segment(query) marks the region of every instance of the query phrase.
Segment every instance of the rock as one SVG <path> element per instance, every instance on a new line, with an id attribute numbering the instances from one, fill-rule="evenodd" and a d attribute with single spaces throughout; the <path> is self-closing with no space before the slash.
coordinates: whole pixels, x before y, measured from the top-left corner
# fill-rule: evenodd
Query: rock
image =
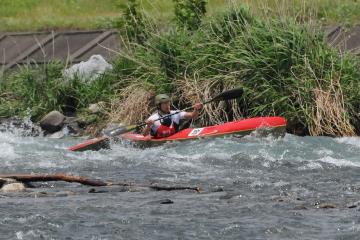
<path id="1" fill-rule="evenodd" d="M 360 201 L 356 201 L 358 202 L 354 202 L 352 203 L 347 205 L 347 208 L 355 208 L 359 206 L 360 205 Z"/>
<path id="2" fill-rule="evenodd" d="M 90 189 L 89 189 L 88 193 L 108 193 L 109 191 L 109 190 L 102 188 L 104 189 L 100 189 L 92 188 Z"/>
<path id="3" fill-rule="evenodd" d="M 2 178 L 0 178 L 0 188 L 7 183 L 7 180 Z"/>
<path id="4" fill-rule="evenodd" d="M 320 204 L 316 207 L 324 209 L 329 209 L 336 208 L 336 205 L 335 204 L 327 203 L 324 203 Z"/>
<path id="5" fill-rule="evenodd" d="M 275 195 L 276 196 L 271 196 L 271 200 L 273 201 L 280 202 L 284 202 L 290 199 L 287 197 Z"/>
<path id="6" fill-rule="evenodd" d="M 217 186 L 213 188 L 209 191 L 212 192 L 224 192 L 224 187 L 222 186 Z"/>
<path id="7" fill-rule="evenodd" d="M 161 200 L 160 203 L 161 204 L 173 204 L 174 202 L 172 200 L 168 199 L 163 199 L 165 200 Z"/>
<path id="8" fill-rule="evenodd" d="M 82 81 L 86 83 L 89 83 L 96 79 L 102 74 L 106 71 L 112 69 L 112 65 L 106 62 L 106 60 L 100 55 L 92 55 L 88 61 L 84 62 L 83 61 L 78 64 L 76 64 L 72 66 L 64 71 L 63 75 L 65 79 L 72 79 L 76 77 L 77 77 Z"/>
<path id="9" fill-rule="evenodd" d="M 95 114 L 96 113 L 100 113 L 102 110 L 102 105 L 105 103 L 103 102 L 97 102 L 99 103 L 91 104 L 89 105 L 88 109 L 90 112 Z"/>
<path id="10" fill-rule="evenodd" d="M 57 111 L 53 111 L 49 113 L 46 116 L 41 119 L 40 124 L 41 128 L 47 132 L 52 133 L 54 133 L 58 131 L 63 127 L 65 119 L 65 116 L 61 113 Z"/>
<path id="11" fill-rule="evenodd" d="M 23 183 L 16 182 L 14 183 L 5 184 L 1 189 L 2 192 L 7 192 L 5 193 L 14 192 L 20 192 L 25 191 L 26 188 L 25 187 Z"/>
<path id="12" fill-rule="evenodd" d="M 64 137 L 65 135 L 64 131 L 62 130 L 59 131 L 54 133 L 53 133 L 49 135 L 47 135 L 48 138 L 59 139 Z"/>

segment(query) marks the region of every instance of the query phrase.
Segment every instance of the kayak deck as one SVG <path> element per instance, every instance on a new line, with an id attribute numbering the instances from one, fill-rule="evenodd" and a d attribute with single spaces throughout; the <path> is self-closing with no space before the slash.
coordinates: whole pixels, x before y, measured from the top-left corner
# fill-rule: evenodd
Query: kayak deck
<path id="1" fill-rule="evenodd" d="M 285 134 L 286 120 L 281 117 L 260 117 L 256 118 L 253 118 L 235 121 L 217 125 L 207 127 L 199 128 L 190 128 L 182 130 L 168 137 L 157 139 L 150 136 L 143 136 L 142 134 L 130 133 L 125 133 L 118 137 L 136 142 L 155 142 L 162 143 L 160 142 L 178 141 L 189 140 L 199 138 L 211 137 L 215 137 L 227 135 L 246 135 L 253 131 L 257 129 L 261 129 L 268 130 L 267 132 L 272 132 L 281 134 Z"/>

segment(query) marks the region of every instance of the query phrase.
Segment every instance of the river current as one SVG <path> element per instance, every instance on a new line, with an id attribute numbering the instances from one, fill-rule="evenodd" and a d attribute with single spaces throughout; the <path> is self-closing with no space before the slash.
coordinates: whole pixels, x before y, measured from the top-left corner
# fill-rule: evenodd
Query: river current
<path id="1" fill-rule="evenodd" d="M 35 187 L 19 193 L 0 193 L 0 239 L 360 239 L 360 138 L 354 137 L 333 138 L 323 137 L 300 137 L 288 134 L 283 138 L 259 137 L 256 133 L 242 138 L 229 137 L 168 144 L 142 150 L 126 144 L 114 144 L 110 150 L 79 152 L 69 152 L 66 148 L 83 140 L 74 138 L 52 139 L 41 137 L 24 137 L 20 132 L 0 132 L 0 158 L 1 174 L 16 173 L 63 173 L 117 182 L 130 182 L 136 185 L 155 183 L 165 185 L 197 186 L 201 188 L 200 193 L 190 190 L 168 191 L 153 191 L 141 188 L 130 191 L 122 191 L 115 187 L 95 188 L 74 183 L 57 182 L 35 183 Z"/>

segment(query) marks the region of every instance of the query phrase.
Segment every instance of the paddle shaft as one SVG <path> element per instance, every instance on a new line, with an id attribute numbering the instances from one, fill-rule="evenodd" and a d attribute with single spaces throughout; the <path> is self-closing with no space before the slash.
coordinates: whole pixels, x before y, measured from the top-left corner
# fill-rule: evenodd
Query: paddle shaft
<path id="1" fill-rule="evenodd" d="M 207 101 L 202 103 L 203 105 L 219 100 L 228 100 L 233 99 L 238 97 L 243 93 L 243 89 L 237 88 L 239 89 L 234 89 L 225 91 L 219 94 L 213 98 Z M 109 134 L 111 136 L 127 132 L 129 132 L 143 126 L 147 125 L 147 122 L 140 123 L 142 124 L 128 126 L 124 128 L 122 127 L 115 129 L 111 130 Z M 186 111 L 193 108 L 195 106 L 190 106 L 192 107 L 189 107 L 171 114 L 168 114 L 159 118 L 153 121 L 159 121 L 163 119 L 173 115 L 178 114 L 183 111 Z"/>

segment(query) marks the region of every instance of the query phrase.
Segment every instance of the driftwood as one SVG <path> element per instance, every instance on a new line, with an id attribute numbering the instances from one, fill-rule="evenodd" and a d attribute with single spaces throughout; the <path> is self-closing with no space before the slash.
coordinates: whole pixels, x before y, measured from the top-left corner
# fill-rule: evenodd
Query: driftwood
<path id="1" fill-rule="evenodd" d="M 198 187 L 181 186 L 167 186 L 153 185 L 149 185 L 148 187 L 157 191 L 166 191 L 183 190 L 193 190 L 199 192 L 200 192 L 200 188 Z"/>
<path id="2" fill-rule="evenodd" d="M 163 191 L 186 190 L 191 190 L 195 191 L 200 192 L 200 187 L 182 186 L 163 186 L 156 184 L 143 185 L 139 184 L 139 185 L 132 183 L 119 182 L 117 183 L 99 180 L 100 179 L 90 179 L 85 177 L 65 175 L 66 174 L 7 174 L 4 175 L 0 175 L 0 185 L 1 183 L 1 179 L 13 179 L 17 181 L 26 183 L 33 182 L 59 181 L 74 182 L 89 186 L 115 186 L 134 187 L 132 188 L 140 187 L 152 189 L 158 191 Z"/>
<path id="3" fill-rule="evenodd" d="M 28 174 L 20 174 L 22 175 L 14 174 L 9 174 L 5 175 L 0 175 L 0 178 L 7 178 L 14 179 L 21 182 L 33 182 L 54 181 L 76 182 L 84 185 L 93 186 L 105 186 L 109 185 L 108 183 L 100 180 L 94 179 L 89 179 L 84 177 L 72 176 L 61 174 L 40 174 L 36 175 Z"/>

